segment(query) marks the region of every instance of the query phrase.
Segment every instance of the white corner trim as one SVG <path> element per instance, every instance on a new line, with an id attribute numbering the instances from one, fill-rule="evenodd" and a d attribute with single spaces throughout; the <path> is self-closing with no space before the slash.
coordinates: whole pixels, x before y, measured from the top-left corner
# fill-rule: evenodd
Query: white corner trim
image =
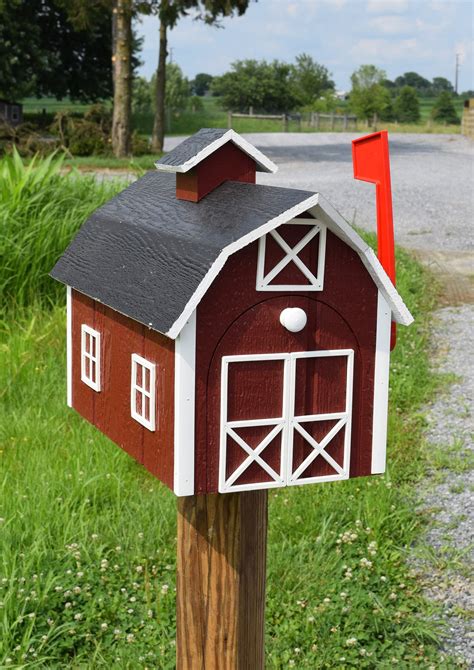
<path id="1" fill-rule="evenodd" d="M 176 166 L 156 162 L 155 165 L 158 171 L 177 173 L 184 173 L 190 170 L 229 141 L 231 141 L 254 160 L 261 167 L 263 171 L 273 173 L 277 172 L 278 168 L 274 163 L 255 147 L 233 130 L 231 128 L 219 138 L 204 148 L 189 160 L 180 165 Z"/>
<path id="2" fill-rule="evenodd" d="M 408 326 L 413 323 L 414 319 L 397 290 L 386 273 L 378 258 L 372 248 L 369 247 L 361 257 L 362 261 L 389 305 L 393 315 L 393 319 L 401 325 Z"/>
<path id="3" fill-rule="evenodd" d="M 72 290 L 70 286 L 66 286 L 66 360 L 67 382 L 67 405 L 72 408 Z"/>
<path id="4" fill-rule="evenodd" d="M 385 472 L 388 411 L 389 375 L 391 327 L 391 310 L 381 291 L 378 292 L 375 364 L 373 413 L 372 447 L 371 474 L 379 474 Z"/>
<path id="5" fill-rule="evenodd" d="M 178 496 L 194 495 L 195 433 L 195 370 L 196 348 L 196 312 L 193 311 L 175 341 L 175 394 L 174 445 L 174 493 Z"/>

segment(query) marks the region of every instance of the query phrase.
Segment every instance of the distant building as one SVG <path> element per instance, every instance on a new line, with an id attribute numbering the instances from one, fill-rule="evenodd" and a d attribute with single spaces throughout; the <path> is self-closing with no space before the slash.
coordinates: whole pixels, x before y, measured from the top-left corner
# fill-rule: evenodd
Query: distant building
<path id="1" fill-rule="evenodd" d="M 8 101 L 0 98 L 0 122 L 5 122 L 12 126 L 17 126 L 23 122 L 23 112 L 21 103 L 13 102 Z"/>

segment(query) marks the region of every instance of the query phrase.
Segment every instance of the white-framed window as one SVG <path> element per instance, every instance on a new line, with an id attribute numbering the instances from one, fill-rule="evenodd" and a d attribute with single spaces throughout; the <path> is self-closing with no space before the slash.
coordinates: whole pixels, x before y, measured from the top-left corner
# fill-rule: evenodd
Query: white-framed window
<path id="1" fill-rule="evenodd" d="M 155 431 L 155 395 L 156 365 L 137 354 L 133 353 L 131 359 L 131 416 L 142 425 L 151 431 Z"/>
<path id="2" fill-rule="evenodd" d="M 326 225 L 314 219 L 295 219 L 263 236 L 259 240 L 256 291 L 285 291 L 289 290 L 308 291 L 323 291 L 326 242 Z M 292 276 L 299 275 L 300 281 L 290 284 L 284 278 L 290 269 Z M 285 239 L 287 232 L 294 233 Z M 300 254 L 306 256 L 305 260 L 301 259 Z M 302 234 L 297 235 L 300 229 Z M 287 241 L 291 237 L 292 241 Z"/>
<path id="3" fill-rule="evenodd" d="M 95 391 L 100 392 L 101 388 L 100 351 L 100 333 L 83 323 L 81 329 L 81 380 Z"/>

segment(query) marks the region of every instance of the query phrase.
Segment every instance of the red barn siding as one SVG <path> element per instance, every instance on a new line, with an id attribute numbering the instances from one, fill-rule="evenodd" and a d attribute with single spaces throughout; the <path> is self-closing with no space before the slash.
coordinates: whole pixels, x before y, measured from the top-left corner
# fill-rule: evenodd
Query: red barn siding
<path id="1" fill-rule="evenodd" d="M 196 493 L 215 492 L 218 488 L 219 435 L 220 418 L 220 376 L 222 356 L 249 353 L 290 352 L 348 348 L 354 349 L 354 369 L 351 455 L 350 476 L 370 474 L 371 466 L 373 391 L 377 313 L 377 289 L 356 252 L 328 231 L 325 268 L 324 290 L 316 292 L 259 292 L 255 289 L 258 242 L 253 243 L 232 256 L 197 308 L 196 359 Z M 282 309 L 289 306 L 303 308 L 308 316 L 308 323 L 301 333 L 290 333 L 279 324 L 279 316 Z M 298 284 L 300 273 L 296 270 L 293 277 L 287 273 L 286 280 Z M 309 366 L 304 374 L 312 374 Z"/>
<path id="2" fill-rule="evenodd" d="M 143 465 L 158 478 L 173 489 L 174 448 L 174 342 L 168 338 L 155 332 L 74 290 L 72 296 L 72 405 L 78 412 Z M 156 364 L 156 430 L 152 432 L 130 417 L 131 353 L 136 353 Z M 101 392 L 96 392 L 81 381 L 80 361 L 81 323 L 85 323 L 101 333 Z"/>

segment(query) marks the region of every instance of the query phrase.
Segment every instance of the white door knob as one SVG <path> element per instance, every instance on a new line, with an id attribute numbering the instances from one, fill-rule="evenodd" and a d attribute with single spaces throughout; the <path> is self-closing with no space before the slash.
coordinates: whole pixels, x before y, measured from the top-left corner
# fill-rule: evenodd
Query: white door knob
<path id="1" fill-rule="evenodd" d="M 299 308 L 285 308 L 280 315 L 280 322 L 288 331 L 293 332 L 300 332 L 305 326 L 307 322 L 307 317 L 306 313 L 303 309 Z"/>

